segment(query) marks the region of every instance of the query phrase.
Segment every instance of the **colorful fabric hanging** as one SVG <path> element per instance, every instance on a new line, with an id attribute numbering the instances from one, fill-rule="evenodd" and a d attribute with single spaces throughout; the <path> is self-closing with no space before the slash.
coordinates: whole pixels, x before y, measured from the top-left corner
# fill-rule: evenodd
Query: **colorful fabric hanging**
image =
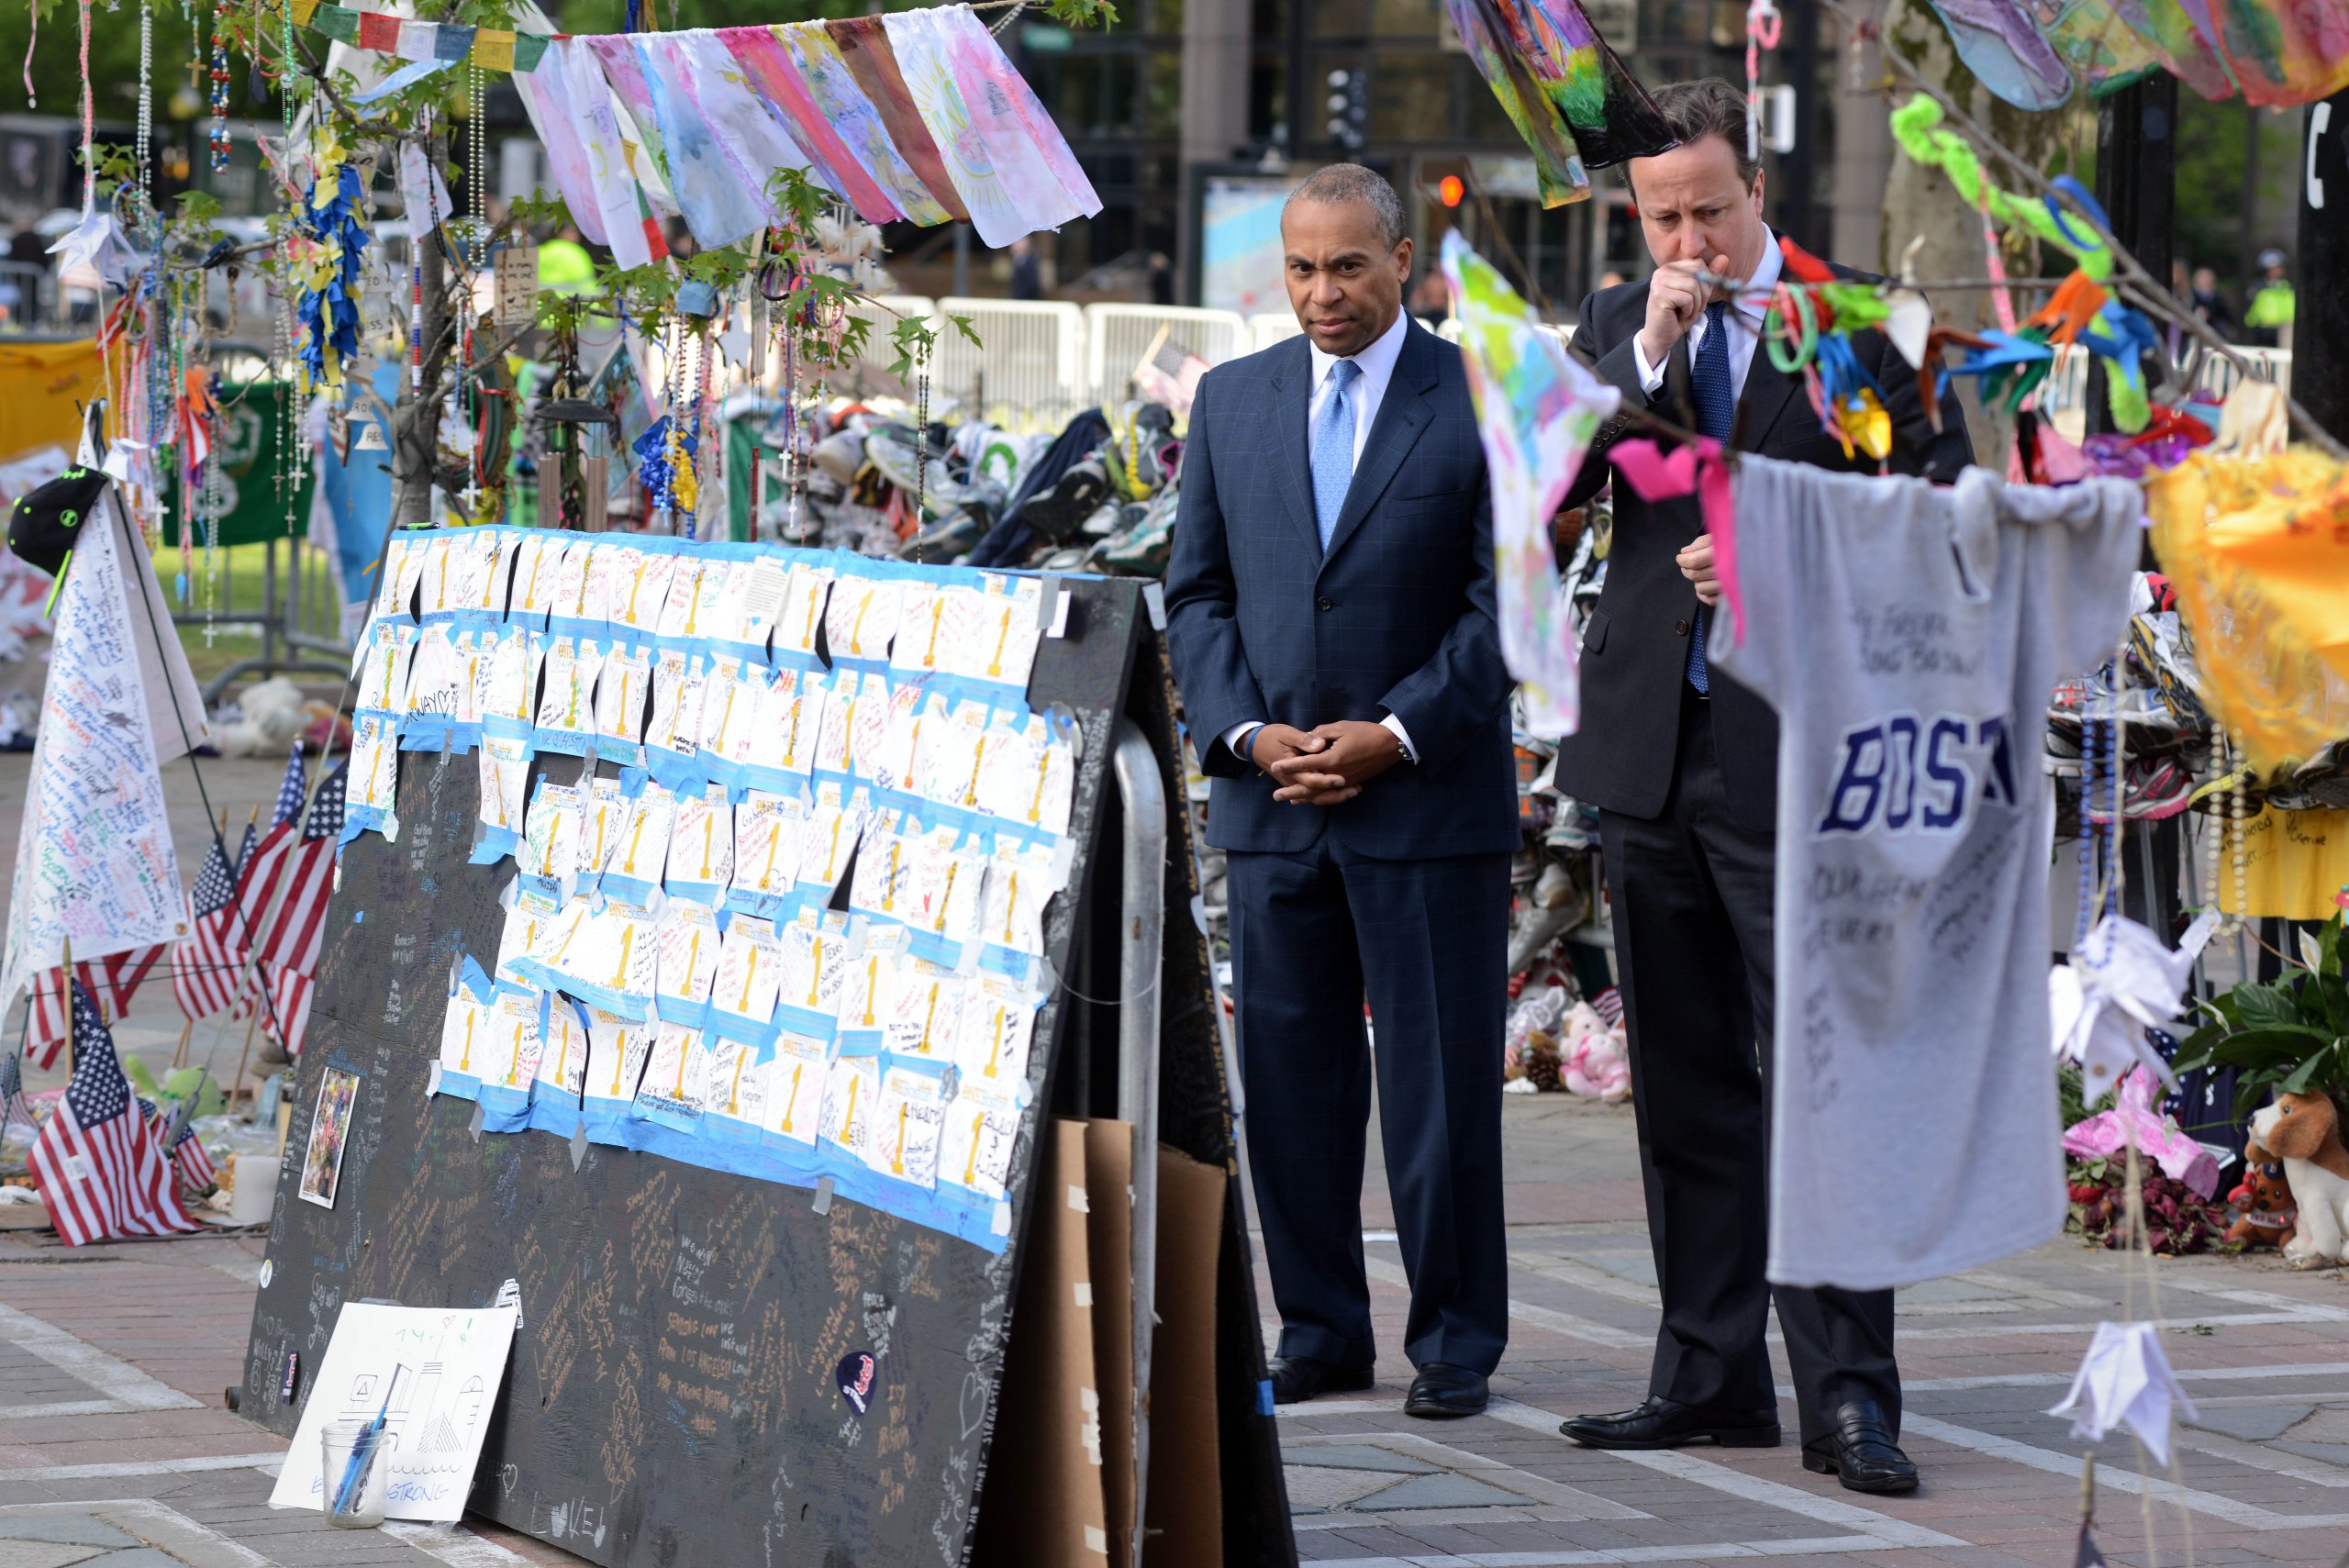
<path id="1" fill-rule="evenodd" d="M 2143 29 L 2130 26 L 2128 13 L 2142 14 L 2133 0 L 2060 0 L 2054 6 L 2041 0 L 2039 26 L 2051 49 L 2091 95 L 2102 96 L 2132 83 L 2161 69 L 2161 64 Z"/>
<path id="2" fill-rule="evenodd" d="M 1577 145 L 1548 105 L 1523 61 L 1509 46 L 1486 6 L 1478 0 L 1446 0 L 1446 9 L 1469 57 L 1492 91 L 1504 114 L 1533 156 L 1540 198 L 1547 208 L 1586 200 L 1589 194 L 1588 175 Z"/>
<path id="3" fill-rule="evenodd" d="M 1540 737 L 1573 734 L 1579 719 L 1577 641 L 1566 626 L 1550 522 L 1601 423 L 1617 406 L 1620 395 L 1570 358 L 1504 279 L 1453 230 L 1444 239 L 1442 262 L 1462 330 L 1461 344 L 1491 477 L 1496 608 L 1504 660 L 1522 688 L 1527 728 Z"/>
<path id="4" fill-rule="evenodd" d="M 2238 459 L 2195 451 L 2172 470 L 2148 473 L 2145 482 L 2154 547 L 2194 637 L 2206 703 L 2216 718 L 2239 735 L 2248 755 L 2263 771 L 2299 762 L 2349 730 L 2349 597 L 2339 589 L 2349 551 L 2349 473 L 2336 461 L 2304 447 L 2266 458 Z"/>
<path id="5" fill-rule="evenodd" d="M 938 146 L 919 114 L 888 41 L 885 27 L 880 16 L 868 16 L 825 22 L 846 65 L 882 119 L 893 145 L 919 179 L 926 191 L 952 220 L 968 221 L 970 217 L 948 172 Z"/>
<path id="6" fill-rule="evenodd" d="M 2035 113 L 2058 107 L 2071 95 L 2072 75 L 2020 0 L 1930 0 L 1961 61 L 1993 95 L 2014 106 Z"/>
<path id="7" fill-rule="evenodd" d="M 1659 152 L 1675 145 L 1651 99 L 1596 31 L 1575 0 L 1446 0 L 1446 7 L 1464 47 L 1520 137 L 1533 153 L 1544 206 L 1553 206 L 1584 199 L 1589 195 L 1586 171 Z"/>
<path id="8" fill-rule="evenodd" d="M 985 94 L 988 104 L 996 104 L 997 92 L 1008 102 L 1011 117 L 1025 134 L 1025 145 L 1038 152 L 1074 209 L 1073 216 L 1089 216 L 1099 211 L 1102 205 L 1091 183 L 1031 87 L 1012 65 L 994 35 L 966 6 L 937 7 L 928 13 L 930 24 L 951 39 L 959 64 L 974 67 L 995 91 Z"/>
<path id="9" fill-rule="evenodd" d="M 776 27 L 756 26 L 723 29 L 717 35 L 792 137 L 812 178 L 849 202 L 867 222 L 880 223 L 898 216 L 896 208 L 864 172 L 807 89 L 790 50 L 784 46 Z"/>
<path id="10" fill-rule="evenodd" d="M 612 245 L 591 164 L 590 141 L 581 134 L 586 105 L 571 95 L 565 65 L 559 56 L 537 72 L 518 73 L 513 82 L 539 142 L 546 149 L 550 169 L 574 223 L 587 241 L 601 246 Z M 606 92 L 599 72 L 591 93 L 601 97 Z M 598 144 L 593 157 L 608 157 L 601 149 L 611 143 Z"/>
<path id="11" fill-rule="evenodd" d="M 629 39 L 659 129 L 672 186 L 693 238 L 705 249 L 729 245 L 767 227 L 774 210 L 722 150 L 689 87 L 683 39 L 676 34 L 640 34 Z"/>
<path id="12" fill-rule="evenodd" d="M 919 116 L 939 150 L 949 176 L 983 243 L 1000 249 L 1027 231 L 1005 179 L 998 174 L 977 131 L 948 58 L 913 13 L 896 12 L 882 17 L 885 36 Z"/>
<path id="13" fill-rule="evenodd" d="M 809 93 L 841 139 L 849 158 L 863 170 L 870 171 L 895 212 L 926 227 L 949 221 L 948 210 L 933 198 L 896 149 L 879 113 L 850 69 L 830 30 L 821 22 L 808 22 L 776 28 L 775 32 L 794 57 Z"/>
<path id="14" fill-rule="evenodd" d="M 305 197 L 297 222 L 298 231 L 317 247 L 311 256 L 298 263 L 302 285 L 295 312 L 302 333 L 300 354 L 305 389 L 341 386 L 345 365 L 356 360 L 359 345 L 360 253 L 368 239 L 356 216 L 365 199 L 362 177 L 340 144 L 328 139 L 317 150 L 315 179 Z"/>
<path id="15" fill-rule="evenodd" d="M 954 74 L 965 108 L 990 165 L 1003 180 L 1013 209 L 1027 231 L 1058 228 L 1065 222 L 1098 210 L 1099 205 L 1080 172 L 1073 190 L 1036 141 L 992 67 L 1001 54 L 966 7 L 925 9 L 900 15 L 918 31 L 926 32 Z"/>

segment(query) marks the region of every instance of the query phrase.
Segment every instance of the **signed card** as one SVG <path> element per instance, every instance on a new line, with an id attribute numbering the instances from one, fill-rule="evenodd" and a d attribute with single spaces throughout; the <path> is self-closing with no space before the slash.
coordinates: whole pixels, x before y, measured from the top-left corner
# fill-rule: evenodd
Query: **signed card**
<path id="1" fill-rule="evenodd" d="M 966 1092 L 957 1096 L 943 1111 L 943 1144 L 939 1170 L 940 1179 L 996 1199 L 1005 1197 L 1019 1120 L 1018 1114 L 1007 1105 L 974 1097 Z"/>
<path id="2" fill-rule="evenodd" d="M 794 797 L 751 788 L 735 808 L 735 874 L 731 884 L 736 894 L 777 898 L 792 892 L 797 874 L 807 818 L 806 804 Z"/>
<path id="3" fill-rule="evenodd" d="M 644 724 L 645 705 L 651 688 L 651 651 L 640 648 L 616 647 L 607 657 L 595 700 L 596 729 L 598 735 L 631 747 L 639 741 Z"/>
<path id="4" fill-rule="evenodd" d="M 637 1112 L 648 1120 L 690 1132 L 707 1108 L 711 1079 L 711 1052 L 705 1047 L 701 1031 L 664 1020 L 658 1028 L 636 1097 Z"/>
<path id="5" fill-rule="evenodd" d="M 687 900 L 672 900 L 664 906 L 657 929 L 659 957 L 655 1006 L 666 1016 L 697 1018 L 709 997 L 718 971 L 722 940 L 715 911 Z"/>
<path id="6" fill-rule="evenodd" d="M 862 1160 L 867 1149 L 879 1095 L 880 1078 L 878 1059 L 868 1057 L 841 1057 L 829 1063 L 820 1123 L 820 1140 Z"/>
<path id="7" fill-rule="evenodd" d="M 728 791 L 720 784 L 708 784 L 699 794 L 686 793 L 677 795 L 664 884 L 671 894 L 709 905 L 718 902 L 731 879 L 733 841 L 731 809 Z"/>
<path id="8" fill-rule="evenodd" d="M 768 1091 L 763 1127 L 773 1138 L 791 1144 L 812 1146 L 817 1139 L 828 1068 L 829 1050 L 823 1041 L 785 1029 L 777 1040 L 775 1055 L 769 1063 Z"/>
<path id="9" fill-rule="evenodd" d="M 1004 976 L 984 972 L 968 983 L 963 1000 L 963 1012 L 955 1051 L 963 1092 L 1015 1103 L 1027 1080 L 1036 1011 L 1034 993 Z"/>
<path id="10" fill-rule="evenodd" d="M 865 1147 L 866 1162 L 870 1169 L 930 1189 L 936 1186 L 941 1154 L 944 1101 L 941 1081 L 934 1075 L 909 1067 L 891 1066 L 882 1074 L 872 1129 Z"/>
<path id="11" fill-rule="evenodd" d="M 711 997 L 713 1011 L 724 1018 L 762 1030 L 773 1018 L 785 973 L 783 947 L 770 920 L 738 913 L 730 920 L 721 944 Z"/>
<path id="12" fill-rule="evenodd" d="M 796 561 L 789 567 L 784 598 L 772 644 L 776 652 L 796 654 L 812 661 L 816 656 L 818 637 L 826 603 L 835 573 L 831 568 L 814 566 Z"/>
<path id="13" fill-rule="evenodd" d="M 877 661 L 885 658 L 898 628 L 902 583 L 898 581 L 847 574 L 834 582 L 825 616 L 828 649 L 835 663 L 843 659 Z"/>

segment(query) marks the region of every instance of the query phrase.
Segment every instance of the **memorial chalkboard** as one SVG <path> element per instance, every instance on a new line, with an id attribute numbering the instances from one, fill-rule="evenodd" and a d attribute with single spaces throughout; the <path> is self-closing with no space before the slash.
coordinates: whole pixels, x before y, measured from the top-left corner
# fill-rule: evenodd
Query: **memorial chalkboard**
<path id="1" fill-rule="evenodd" d="M 1136 584 L 1078 579 L 1063 636 L 1043 641 L 1028 687 L 1031 705 L 1072 713 L 1083 740 L 1074 795 L 1071 879 L 1045 916 L 1052 973 L 1074 977 L 1043 1006 L 1010 1180 L 1011 1245 L 998 1252 L 844 1197 L 540 1132 L 477 1133 L 473 1103 L 428 1093 L 453 961 L 496 953 L 510 870 L 470 864 L 480 776 L 472 758 L 411 752 L 401 759 L 395 843 L 369 832 L 345 847 L 286 1148 L 298 1160 L 328 1069 L 361 1076 L 333 1208 L 299 1201 L 283 1179 L 248 1351 L 243 1409 L 276 1430 L 290 1433 L 344 1302 L 369 1299 L 441 1307 L 518 1300 L 522 1320 L 468 1507 L 600 1564 L 901 1565 L 965 1562 L 986 1473 L 1043 1118 L 1106 1114 L 1102 1084 L 1115 1085 L 1114 1009 L 1076 998 L 1114 996 L 1116 966 L 1085 951 L 1117 917 L 1119 847 L 1109 757 L 1120 717 L 1138 722 L 1158 757 L 1167 801 L 1184 799 L 1165 655 Z M 1178 804 L 1168 825 L 1160 1130 L 1163 1144 L 1226 1173 L 1224 1240 L 1216 1296 L 1216 1378 L 1225 1562 L 1286 1568 L 1296 1562 L 1264 1375 L 1221 1047 L 1186 823 Z M 559 756 L 535 764 L 570 781 L 580 763 Z"/>

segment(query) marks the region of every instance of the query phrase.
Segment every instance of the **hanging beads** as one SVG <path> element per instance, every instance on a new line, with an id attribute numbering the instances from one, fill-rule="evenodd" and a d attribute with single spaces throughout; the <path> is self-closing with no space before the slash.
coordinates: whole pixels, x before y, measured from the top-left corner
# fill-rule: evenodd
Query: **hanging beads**
<path id="1" fill-rule="evenodd" d="M 2229 805 L 2231 846 L 2235 899 L 2235 924 L 2239 927 L 2247 921 L 2249 909 L 2247 865 L 2248 858 L 2246 821 L 2249 816 L 2247 797 L 2249 769 L 2243 766 L 2234 773 Z M 2231 738 L 2232 749 L 2238 754 L 2242 753 L 2241 742 Z"/>
<path id="2" fill-rule="evenodd" d="M 210 106 L 212 120 L 209 135 L 211 169 L 217 173 L 225 172 L 229 165 L 230 139 L 228 119 L 230 81 L 228 49 L 230 35 L 228 0 L 216 0 L 213 22 L 213 45 L 210 67 Z"/>

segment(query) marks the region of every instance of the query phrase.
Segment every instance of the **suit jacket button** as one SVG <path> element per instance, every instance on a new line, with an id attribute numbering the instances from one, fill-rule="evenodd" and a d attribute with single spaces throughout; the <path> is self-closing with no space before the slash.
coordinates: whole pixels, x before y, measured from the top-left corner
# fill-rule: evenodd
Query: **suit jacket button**
<path id="1" fill-rule="evenodd" d="M 1317 598 L 1317 608 L 1325 612 L 1331 610 L 1335 607 L 1333 601 L 1326 595 Z"/>
<path id="2" fill-rule="evenodd" d="M 1690 628 L 1690 624 L 1686 618 L 1675 619 L 1675 635 L 1684 637 L 1689 634 Z"/>

